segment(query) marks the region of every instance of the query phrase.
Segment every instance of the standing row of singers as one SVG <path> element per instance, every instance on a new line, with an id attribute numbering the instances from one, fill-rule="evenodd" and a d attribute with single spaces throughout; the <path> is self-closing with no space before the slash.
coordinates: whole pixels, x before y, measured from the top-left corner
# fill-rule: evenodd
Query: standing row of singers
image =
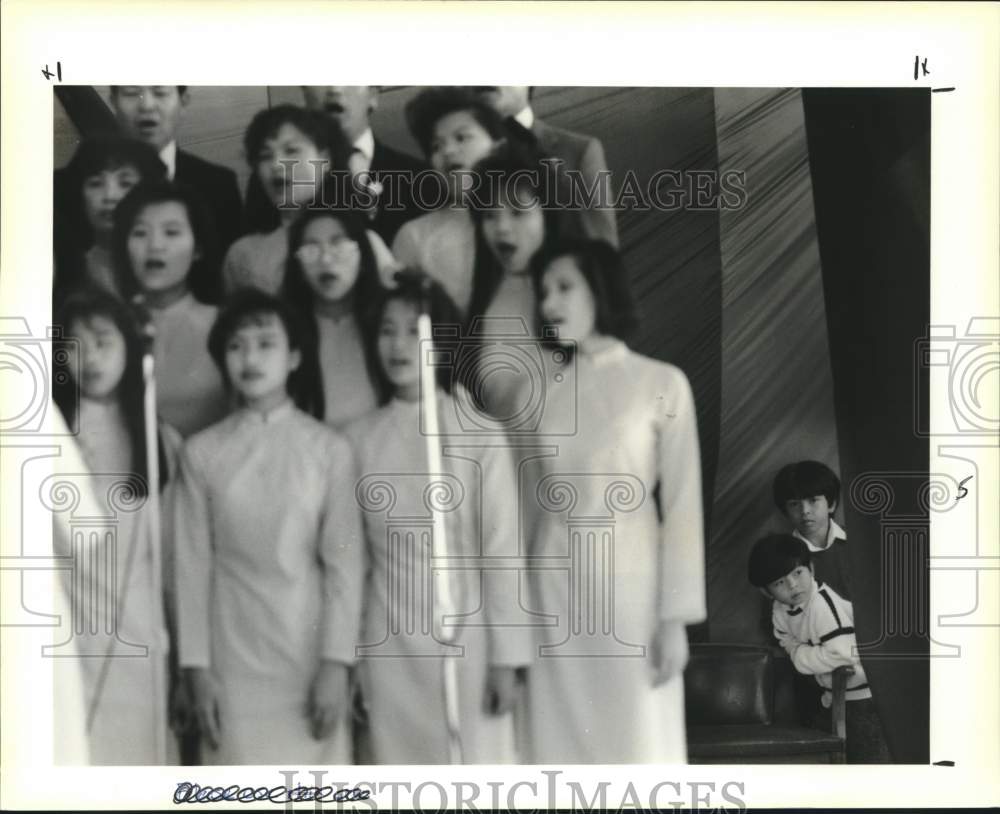
<path id="1" fill-rule="evenodd" d="M 369 88 L 306 89 L 307 107 L 278 106 L 253 117 L 244 145 L 254 172 L 245 208 L 182 178 L 185 154 L 172 142 L 150 157 L 151 136 L 166 130 L 164 109 L 182 110 L 185 89 L 117 87 L 111 93 L 120 121 L 141 138 L 86 141 L 56 182 L 56 322 L 78 349 L 57 359 L 53 391 L 93 473 L 129 473 L 136 492 L 145 494 L 146 433 L 157 432 L 163 516 L 141 511 L 119 527 L 119 640 L 151 644 L 149 659 L 117 658 L 116 645 L 85 669 L 91 755 L 94 763 L 155 763 L 177 758 L 153 753 L 169 702 L 174 729 L 199 731 L 204 763 L 348 763 L 357 758 L 382 763 L 447 763 L 457 738 L 464 762 L 671 762 L 685 759 L 682 674 L 688 651 L 684 626 L 705 618 L 702 500 L 695 410 L 688 381 L 679 368 L 635 354 L 624 342 L 636 324 L 621 257 L 610 240 L 615 230 L 608 210 L 559 210 L 547 185 L 563 181 L 540 167 L 546 137 L 532 118 L 527 89 L 426 89 L 407 108 L 408 123 L 447 193 L 447 205 L 415 215 L 375 201 L 420 192 L 380 182 L 375 171 L 380 145 L 365 126 L 377 98 Z M 436 328 L 433 356 L 471 362 L 438 365 L 435 383 L 443 471 L 429 474 L 418 316 L 423 310 Z M 143 339 L 132 303 L 138 298 L 151 327 L 159 420 L 154 431 L 141 419 Z M 343 167 L 371 193 L 365 206 L 324 206 L 331 168 Z M 445 514 L 448 566 L 435 568 L 419 521 L 432 508 Z M 558 131 L 555 145 L 579 150 L 578 165 L 601 161 L 598 142 Z M 506 344 L 535 354 L 540 378 L 495 352 Z M 259 227 L 220 251 L 229 225 L 256 219 Z M 444 613 L 454 635 L 445 646 L 432 634 Z M 536 421 L 523 415 L 538 386 L 544 390 Z M 153 527 L 162 541 L 162 568 L 151 560 Z M 525 437 L 549 452 L 518 458 Z M 458 684 L 447 684 L 442 663 L 454 658 Z M 503 117 L 512 96 L 517 119 Z M 170 684 L 169 699 L 149 691 Z"/>

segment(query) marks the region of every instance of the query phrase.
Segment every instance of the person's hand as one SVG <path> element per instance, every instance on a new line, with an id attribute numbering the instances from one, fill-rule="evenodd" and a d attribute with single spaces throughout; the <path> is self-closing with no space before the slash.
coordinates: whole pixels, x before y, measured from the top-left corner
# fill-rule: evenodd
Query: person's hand
<path id="1" fill-rule="evenodd" d="M 488 670 L 484 698 L 484 707 L 487 713 L 494 715 L 505 715 L 513 710 L 516 700 L 516 669 L 512 667 L 496 666 L 490 666 Z"/>
<path id="2" fill-rule="evenodd" d="M 218 750 L 221 737 L 221 722 L 219 710 L 219 690 L 215 679 L 208 668 L 188 668 L 186 672 L 189 689 L 191 694 L 200 734 L 209 747 L 214 750 Z"/>
<path id="3" fill-rule="evenodd" d="M 353 719 L 356 724 L 360 726 L 366 727 L 369 722 L 368 706 L 364 696 L 358 672 L 359 671 L 355 670 L 351 672 L 350 681 L 350 690 L 352 702 L 352 709 Z"/>
<path id="4" fill-rule="evenodd" d="M 348 666 L 341 663 L 323 660 L 310 689 L 307 714 L 310 719 L 312 735 L 317 740 L 324 740 L 330 736 L 341 719 L 349 699 Z"/>
<path id="5" fill-rule="evenodd" d="M 197 713 L 193 694 L 188 682 L 184 680 L 183 676 L 179 675 L 172 680 L 168 710 L 168 719 L 170 728 L 178 738 L 197 731 Z"/>
<path id="6" fill-rule="evenodd" d="M 682 673 L 689 659 L 689 650 L 685 627 L 682 623 L 661 620 L 658 624 L 650 646 L 650 658 L 654 672 L 653 687 L 658 687 L 674 677 Z"/>

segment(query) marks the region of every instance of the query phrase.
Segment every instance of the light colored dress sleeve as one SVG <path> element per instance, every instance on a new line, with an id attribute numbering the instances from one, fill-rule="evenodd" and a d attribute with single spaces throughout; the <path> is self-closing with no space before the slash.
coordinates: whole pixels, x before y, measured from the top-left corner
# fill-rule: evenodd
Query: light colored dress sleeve
<path id="1" fill-rule="evenodd" d="M 174 526 L 175 497 L 177 492 L 179 458 L 183 440 L 178 431 L 168 424 L 160 423 L 159 431 L 165 456 L 165 461 L 168 480 L 162 491 L 160 504 L 161 522 L 161 574 L 168 629 L 173 633 L 176 629 L 175 560 L 174 543 L 175 539 Z"/>
<path id="2" fill-rule="evenodd" d="M 227 251 L 222 264 L 221 273 L 225 295 L 229 295 L 242 285 L 242 281 L 247 277 L 245 243 L 244 237 L 234 242 Z"/>
<path id="3" fill-rule="evenodd" d="M 371 230 L 366 230 L 366 234 L 373 253 L 380 281 L 384 287 L 391 288 L 395 287 L 394 274 L 403 267 L 396 259 L 380 235 Z"/>
<path id="4" fill-rule="evenodd" d="M 660 605 L 659 616 L 660 620 L 691 624 L 703 621 L 706 617 L 704 532 L 700 457 L 695 406 L 690 385 L 684 372 L 672 367 L 664 391 L 657 400 L 660 420 L 658 446 L 661 506 L 663 511 L 660 571 Z"/>
<path id="5" fill-rule="evenodd" d="M 330 445 L 328 492 L 319 532 L 319 557 L 324 570 L 324 606 L 322 624 L 322 658 L 351 665 L 355 660 L 355 647 L 359 640 L 364 572 L 364 561 L 360 509 L 355 497 L 356 467 L 354 455 L 347 440 L 337 434 Z"/>
<path id="6" fill-rule="evenodd" d="M 178 479 L 173 500 L 173 525 L 179 662 L 182 667 L 210 668 L 211 664 L 211 595 L 213 568 L 213 541 L 208 490 L 203 471 L 190 444 L 186 444 L 181 451 Z"/>
<path id="7" fill-rule="evenodd" d="M 581 158 L 579 172 L 588 190 L 599 186 L 603 189 L 597 193 L 597 201 L 607 201 L 609 205 L 604 207 L 594 206 L 581 210 L 581 217 L 585 232 L 588 237 L 605 241 L 617 248 L 619 243 L 615 209 L 610 205 L 614 201 L 607 164 L 602 143 L 596 138 L 590 140 Z"/>
<path id="8" fill-rule="evenodd" d="M 400 267 L 421 268 L 419 232 L 413 221 L 409 221 L 400 228 L 393 241 L 392 254 Z"/>

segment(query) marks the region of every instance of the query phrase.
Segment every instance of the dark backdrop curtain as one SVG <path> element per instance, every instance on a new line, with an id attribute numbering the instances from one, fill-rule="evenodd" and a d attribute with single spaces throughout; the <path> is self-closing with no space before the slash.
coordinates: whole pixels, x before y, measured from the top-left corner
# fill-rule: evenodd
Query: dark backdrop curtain
<path id="1" fill-rule="evenodd" d="M 930 92 L 925 89 L 807 89 L 803 95 L 827 312 L 846 520 L 849 537 L 857 636 L 873 691 L 896 761 L 919 763 L 929 760 L 928 522 L 925 490 L 928 477 L 929 441 L 915 432 L 916 403 L 927 404 L 926 377 L 916 376 L 915 345 L 929 325 Z"/>

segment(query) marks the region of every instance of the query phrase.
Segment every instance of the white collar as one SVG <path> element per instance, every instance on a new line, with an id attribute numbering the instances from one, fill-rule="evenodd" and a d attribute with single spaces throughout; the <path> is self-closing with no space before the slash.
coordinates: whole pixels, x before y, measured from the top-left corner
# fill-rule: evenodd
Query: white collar
<path id="1" fill-rule="evenodd" d="M 587 360 L 598 366 L 621 359 L 627 351 L 627 346 L 623 341 L 614 337 L 606 337 L 606 341 L 600 342 L 596 347 L 577 344 L 577 352 L 581 359 Z"/>
<path id="2" fill-rule="evenodd" d="M 375 148 L 375 142 L 372 129 L 370 127 L 354 142 L 353 147 L 362 153 L 369 163 L 372 161 Z"/>
<path id="3" fill-rule="evenodd" d="M 265 412 L 260 411 L 245 405 L 241 408 L 241 418 L 244 423 L 259 424 L 272 424 L 287 420 L 296 413 L 296 407 L 294 401 L 289 397 L 278 405 Z"/>
<path id="4" fill-rule="evenodd" d="M 836 540 L 846 540 L 846 533 L 843 528 L 838 525 L 832 517 L 830 521 L 826 540 L 824 545 L 818 547 L 795 529 L 792 535 L 805 542 L 811 552 L 819 552 L 827 550 L 831 547 Z"/>
<path id="5" fill-rule="evenodd" d="M 171 140 L 159 153 L 159 157 L 166 166 L 167 170 L 167 179 L 173 181 L 176 174 L 177 144 L 176 140 Z"/>
<path id="6" fill-rule="evenodd" d="M 513 118 L 524 127 L 529 130 L 532 128 L 535 120 L 535 116 L 530 105 L 527 105 L 517 114 Z"/>

